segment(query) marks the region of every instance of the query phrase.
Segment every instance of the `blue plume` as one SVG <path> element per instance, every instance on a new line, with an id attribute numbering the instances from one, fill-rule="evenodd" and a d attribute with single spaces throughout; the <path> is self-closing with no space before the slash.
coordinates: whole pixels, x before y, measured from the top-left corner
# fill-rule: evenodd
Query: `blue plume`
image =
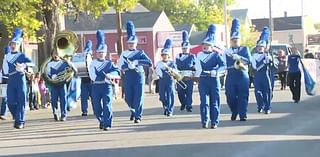
<path id="1" fill-rule="evenodd" d="M 182 34 L 182 43 L 181 44 L 182 48 L 188 48 L 190 45 L 189 40 L 189 36 L 187 31 L 183 31 Z"/>
<path id="2" fill-rule="evenodd" d="M 98 30 L 96 34 L 97 41 L 96 50 L 98 52 L 106 52 L 107 50 L 107 45 L 105 43 L 105 35 L 103 31 L 99 30 Z"/>
<path id="3" fill-rule="evenodd" d="M 202 43 L 208 44 L 213 46 L 213 45 L 215 41 L 215 36 L 216 26 L 212 24 L 210 25 L 209 25 L 207 33 Z"/>
<path id="4" fill-rule="evenodd" d="M 8 46 L 6 46 L 5 49 L 4 53 L 5 51 L 5 54 L 11 53 L 11 48 Z"/>
<path id="5" fill-rule="evenodd" d="M 86 43 L 84 50 L 85 53 L 91 53 L 92 51 L 92 45 L 93 45 L 91 40 L 88 40 Z"/>
<path id="6" fill-rule="evenodd" d="M 240 38 L 240 20 L 236 18 L 234 20 L 233 18 L 231 29 L 230 35 L 231 39 L 236 38 Z"/>
<path id="7" fill-rule="evenodd" d="M 137 38 L 136 36 L 134 23 L 132 21 L 128 21 L 127 24 L 127 38 L 128 42 L 137 42 Z"/>
<path id="8" fill-rule="evenodd" d="M 173 46 L 172 41 L 171 39 L 167 39 L 165 42 L 164 47 L 161 52 L 163 53 L 161 54 L 169 54 L 169 52 L 172 47 Z"/>
<path id="9" fill-rule="evenodd" d="M 269 38 L 270 34 L 269 29 L 268 27 L 264 27 L 261 34 L 259 38 L 259 40 L 262 40 L 266 42 L 267 45 L 269 42 Z"/>
<path id="10" fill-rule="evenodd" d="M 13 31 L 13 35 L 11 41 L 12 42 L 16 42 L 14 43 L 21 44 L 22 42 L 22 40 L 23 32 L 21 28 L 16 28 L 14 32 Z"/>

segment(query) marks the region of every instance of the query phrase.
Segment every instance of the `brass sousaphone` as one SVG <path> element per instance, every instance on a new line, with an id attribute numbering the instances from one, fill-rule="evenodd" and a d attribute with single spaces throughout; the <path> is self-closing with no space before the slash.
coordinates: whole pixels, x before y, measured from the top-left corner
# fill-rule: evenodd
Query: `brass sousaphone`
<path id="1" fill-rule="evenodd" d="M 49 57 L 42 65 L 40 69 L 40 71 L 45 81 L 51 84 L 58 84 L 70 81 L 72 78 L 76 70 L 71 62 L 69 61 L 73 54 L 77 49 L 78 45 L 78 41 L 77 36 L 74 32 L 65 30 L 58 33 L 57 34 L 54 40 L 54 49 L 57 53 L 60 58 L 61 56 L 61 59 L 66 61 L 69 65 L 70 66 L 63 71 L 56 75 L 58 76 L 54 78 L 54 79 L 50 77 L 48 73 L 47 72 L 47 68 L 48 64 L 52 59 L 52 57 Z"/>

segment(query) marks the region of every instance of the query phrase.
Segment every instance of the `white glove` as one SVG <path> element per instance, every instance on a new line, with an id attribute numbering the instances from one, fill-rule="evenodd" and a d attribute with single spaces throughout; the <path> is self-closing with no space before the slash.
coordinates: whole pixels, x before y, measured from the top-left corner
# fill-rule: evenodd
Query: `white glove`
<path id="1" fill-rule="evenodd" d="M 57 78 L 57 75 L 55 74 L 50 77 L 53 79 Z"/>
<path id="2" fill-rule="evenodd" d="M 217 77 L 217 71 L 216 70 L 212 70 L 210 73 L 211 77 Z"/>
<path id="3" fill-rule="evenodd" d="M 111 79 L 112 77 L 112 75 L 108 73 L 108 74 L 105 75 L 107 79 Z"/>
<path id="4" fill-rule="evenodd" d="M 21 64 L 17 63 L 16 66 L 16 70 L 19 72 L 24 72 L 24 68 L 23 64 Z"/>
<path id="5" fill-rule="evenodd" d="M 131 63 L 136 66 L 139 64 L 139 61 L 137 60 L 135 60 Z"/>
<path id="6" fill-rule="evenodd" d="M 233 60 L 239 60 L 241 57 L 237 54 L 233 54 L 232 58 L 233 56 Z"/>
<path id="7" fill-rule="evenodd" d="M 131 70 L 136 68 L 137 67 L 133 64 L 128 64 L 128 68 L 131 69 Z"/>
<path id="8" fill-rule="evenodd" d="M 272 59 L 271 56 L 267 56 L 264 61 L 265 64 L 269 64 Z"/>

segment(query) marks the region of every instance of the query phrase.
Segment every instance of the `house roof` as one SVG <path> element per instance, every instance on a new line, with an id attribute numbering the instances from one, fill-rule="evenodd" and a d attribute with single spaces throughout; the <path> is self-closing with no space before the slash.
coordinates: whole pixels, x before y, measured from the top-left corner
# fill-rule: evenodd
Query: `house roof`
<path id="1" fill-rule="evenodd" d="M 150 12 L 149 10 L 139 3 L 135 6 L 135 7 L 127 11 L 128 12 L 134 13 L 135 12 Z M 114 14 L 116 13 L 115 9 L 111 6 L 108 10 L 109 11 L 104 12 L 104 14 Z"/>
<path id="2" fill-rule="evenodd" d="M 190 44 L 193 45 L 197 45 L 201 43 L 202 43 L 202 42 L 206 35 L 207 31 L 198 31 L 196 32 L 192 32 L 190 36 Z"/>
<path id="3" fill-rule="evenodd" d="M 106 30 L 115 30 L 116 28 L 116 14 L 102 14 L 98 19 L 94 19 L 94 18 L 84 14 L 79 15 L 79 20 L 78 22 L 74 22 L 74 18 L 73 16 L 69 16 L 65 17 L 65 28 L 73 31 L 95 31 L 99 29 Z M 126 27 L 126 22 L 131 19 L 134 23 L 136 28 L 151 28 L 154 26 L 162 12 L 137 12 L 133 13 L 121 13 L 123 28 L 124 30 Z"/>
<path id="4" fill-rule="evenodd" d="M 232 9 L 234 10 L 230 10 L 230 16 L 233 18 L 238 18 L 241 22 L 245 22 L 245 21 L 248 16 L 248 9 Z"/>
<path id="5" fill-rule="evenodd" d="M 274 31 L 291 30 L 302 29 L 302 21 L 301 16 L 293 16 L 291 17 L 283 17 L 273 18 L 274 27 Z M 252 24 L 255 25 L 257 31 L 261 32 L 264 26 L 269 26 L 269 18 L 264 18 L 262 19 L 252 19 Z"/>
<path id="6" fill-rule="evenodd" d="M 185 30 L 190 34 L 193 30 L 193 24 L 176 24 L 178 25 L 174 25 L 175 30 L 177 31 L 181 31 Z"/>

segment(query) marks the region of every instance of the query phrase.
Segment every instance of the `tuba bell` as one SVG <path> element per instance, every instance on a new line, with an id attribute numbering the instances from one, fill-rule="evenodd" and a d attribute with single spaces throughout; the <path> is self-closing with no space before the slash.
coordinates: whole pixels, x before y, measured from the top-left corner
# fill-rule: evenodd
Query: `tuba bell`
<path id="1" fill-rule="evenodd" d="M 58 32 L 54 40 L 54 48 L 57 52 L 58 56 L 63 60 L 67 62 L 69 66 L 63 71 L 58 74 L 56 78 L 51 78 L 47 72 L 47 68 L 48 64 L 52 59 L 52 57 L 50 57 L 44 62 L 40 68 L 40 71 L 45 81 L 51 84 L 59 84 L 70 81 L 74 75 L 76 71 L 75 67 L 73 65 L 70 61 L 71 58 L 73 54 L 76 50 L 78 45 L 77 43 L 78 41 L 77 36 L 74 32 L 65 30 L 64 31 Z"/>

